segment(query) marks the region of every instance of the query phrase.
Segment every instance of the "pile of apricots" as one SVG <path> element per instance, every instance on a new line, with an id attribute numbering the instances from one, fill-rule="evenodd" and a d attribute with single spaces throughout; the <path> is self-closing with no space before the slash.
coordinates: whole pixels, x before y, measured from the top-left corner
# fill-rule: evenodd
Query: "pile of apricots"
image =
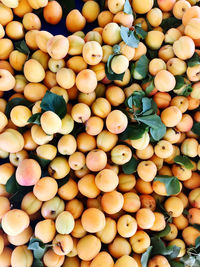
<path id="1" fill-rule="evenodd" d="M 76 9 L 75 1 L 21 0 L 0 0 L 0 210 L 0 267 L 171 267 L 200 267 L 200 81 L 200 8 L 197 0 L 118 0 L 82 1 L 82 9 Z M 56 35 L 41 29 L 43 21 L 57 27 L 63 22 L 66 29 L 66 36 L 60 34 Z M 86 32 L 84 27 L 89 25 L 90 31 Z"/>

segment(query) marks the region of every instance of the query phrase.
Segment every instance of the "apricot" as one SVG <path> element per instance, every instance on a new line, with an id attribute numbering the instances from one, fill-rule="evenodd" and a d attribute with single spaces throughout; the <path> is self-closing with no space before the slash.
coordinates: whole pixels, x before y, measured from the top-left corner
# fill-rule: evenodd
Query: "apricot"
<path id="1" fill-rule="evenodd" d="M 69 160 L 69 164 L 70 168 L 76 171 L 76 170 L 78 171 L 87 166 L 85 166 L 86 162 L 86 160 L 85 155 L 81 152 L 77 152 L 79 151 L 75 152 L 71 155 L 70 154 Z"/>
<path id="2" fill-rule="evenodd" d="M 59 267 L 63 266 L 64 259 L 65 259 L 64 255 L 58 255 L 52 250 L 54 249 L 50 249 L 44 254 L 43 259 L 44 264 L 48 267 L 54 266 Z"/>
<path id="3" fill-rule="evenodd" d="M 140 178 L 147 182 L 149 182 L 153 180 L 156 175 L 157 171 L 157 168 L 154 162 L 150 161 L 142 161 L 138 164 L 137 169 L 137 171 Z"/>
<path id="4" fill-rule="evenodd" d="M 43 145 L 47 143 L 53 139 L 53 135 L 47 135 L 39 125 L 33 125 L 31 128 L 31 137 L 34 142 L 38 145 Z"/>
<path id="5" fill-rule="evenodd" d="M 101 265 L 102 264 L 106 264 L 104 265 L 108 267 L 112 267 L 114 266 L 114 262 L 112 258 L 109 253 L 108 253 L 104 251 L 103 251 L 99 253 L 92 261 L 90 265 L 92 267 L 97 267 Z"/>
<path id="6" fill-rule="evenodd" d="M 31 215 L 35 213 L 40 210 L 41 206 L 42 206 L 42 202 L 36 198 L 34 194 L 32 193 L 34 192 L 30 192 L 28 193 L 24 196 L 22 201 L 21 204 L 21 209 L 27 213 L 29 215 Z"/>
<path id="7" fill-rule="evenodd" d="M 184 241 L 188 246 L 193 245 L 191 246 L 195 246 L 195 240 L 200 236 L 200 232 L 198 230 L 191 226 L 189 226 L 185 228 L 182 232 L 182 236 Z"/>
<path id="8" fill-rule="evenodd" d="M 15 78 L 13 76 L 8 70 L 4 69 L 0 69 L 0 90 L 3 91 L 8 91 L 14 88 L 15 84 Z"/>
<path id="9" fill-rule="evenodd" d="M 114 22 L 111 22 L 107 24 L 104 28 L 102 33 L 102 37 L 105 44 L 113 46 L 114 45 L 120 42 L 121 41 L 120 28 L 118 24 Z M 112 36 L 112 38 L 109 37 Z"/>
<path id="10" fill-rule="evenodd" d="M 47 45 L 47 51 L 50 56 L 54 59 L 59 60 L 63 58 L 67 55 L 69 47 L 69 42 L 67 38 L 62 35 L 56 35 L 48 40 Z"/>
<path id="11" fill-rule="evenodd" d="M 188 199 L 189 199 L 189 203 L 193 206 L 191 207 L 198 208 L 199 208 L 200 204 L 199 200 L 200 198 L 200 188 L 198 188 L 200 187 L 196 188 L 190 191 Z"/>
<path id="12" fill-rule="evenodd" d="M 117 233 L 117 226 L 115 220 L 109 217 L 106 217 L 105 227 L 100 231 L 96 233 L 97 237 L 101 240 L 102 243 L 107 244 L 111 243 L 114 239 Z"/>
<path id="13" fill-rule="evenodd" d="M 132 236 L 136 233 L 137 229 L 137 223 L 135 219 L 131 216 L 127 214 L 120 217 L 117 222 L 117 230 L 120 235 L 121 236 L 127 238 L 131 237 Z"/>
<path id="14" fill-rule="evenodd" d="M 38 222 L 35 227 L 35 237 L 40 239 L 43 243 L 47 243 L 52 241 L 53 240 L 56 233 L 56 230 L 54 221 L 50 219 L 46 219 Z"/>
<path id="15" fill-rule="evenodd" d="M 77 248 L 78 257 L 83 260 L 88 261 L 89 261 L 95 258 L 100 251 L 101 247 L 101 243 L 99 239 L 96 236 L 92 235 L 86 235 L 78 241 Z"/>
<path id="16" fill-rule="evenodd" d="M 46 201 L 42 204 L 41 211 L 42 216 L 46 219 L 52 219 L 52 220 L 56 219 L 59 214 L 64 211 L 65 205 L 63 200 L 56 196 L 50 200 Z"/>
<path id="17" fill-rule="evenodd" d="M 181 152 L 185 155 L 191 157 L 196 157 L 198 153 L 197 151 L 198 145 L 198 143 L 196 139 L 192 138 L 186 138 L 182 143 L 181 148 Z"/>
<path id="18" fill-rule="evenodd" d="M 150 245 L 150 239 L 149 235 L 146 232 L 142 230 L 138 230 L 133 236 L 131 236 L 129 240 L 131 245 L 134 252 L 134 253 L 138 253 L 140 254 L 145 252 Z"/>
<path id="19" fill-rule="evenodd" d="M 115 258 L 117 258 L 117 259 L 121 257 L 121 256 L 128 255 L 131 253 L 131 247 L 127 239 L 123 238 L 124 237 L 117 236 L 113 241 L 113 242 L 108 245 L 108 249 L 110 254 Z"/>
<path id="20" fill-rule="evenodd" d="M 33 256 L 31 251 L 29 250 L 28 250 L 27 246 L 17 246 L 13 251 L 11 257 L 11 265 L 14 267 L 20 267 L 18 266 L 25 267 L 31 267 L 31 266 L 33 262 Z"/>
<path id="21" fill-rule="evenodd" d="M 16 179 L 19 184 L 24 186 L 28 186 L 35 185 L 39 180 L 41 176 L 41 168 L 37 161 L 33 159 L 23 159 L 19 164 L 16 171 Z"/>
<path id="22" fill-rule="evenodd" d="M 104 194 L 101 199 L 101 204 L 102 208 L 106 213 L 110 214 L 114 214 L 118 212 L 122 209 L 124 202 L 123 196 L 120 192 L 114 191 L 105 193 Z"/>
<path id="23" fill-rule="evenodd" d="M 165 70 L 162 70 L 158 72 L 155 77 L 154 82 L 156 89 L 161 92 L 168 92 L 174 89 L 176 82 L 176 81 L 174 77 L 169 71 Z"/>
<path id="24" fill-rule="evenodd" d="M 11 153 L 16 153 L 23 149 L 24 145 L 24 141 L 23 137 L 18 131 L 14 129 L 9 128 L 4 131 L 4 132 L 0 134 L 0 149 L 2 149 L 4 151 Z"/>
<path id="25" fill-rule="evenodd" d="M 24 74 L 26 78 L 29 82 L 41 82 L 45 77 L 45 72 L 42 66 L 39 62 L 34 59 L 29 59 L 29 60 L 25 62 L 24 67 Z"/>
<path id="26" fill-rule="evenodd" d="M 170 267 L 170 265 L 166 257 L 165 257 L 161 255 L 157 255 L 155 256 L 149 260 L 148 265 L 148 267 L 154 267 L 159 266 L 166 267 Z"/>
<path id="27" fill-rule="evenodd" d="M 162 70 L 166 70 L 166 63 L 164 62 L 165 61 L 159 58 L 155 58 L 151 60 L 149 64 L 149 72 L 154 76 L 160 71 Z"/>
<path id="28" fill-rule="evenodd" d="M 149 228 L 153 227 L 155 220 L 155 216 L 153 212 L 149 209 L 145 208 L 142 208 L 138 210 L 136 214 L 136 220 L 139 227 L 143 229 L 151 229 Z"/>
<path id="29" fill-rule="evenodd" d="M 48 177 L 43 177 L 35 183 L 33 190 L 34 195 L 41 201 L 47 201 L 51 199 L 56 195 L 58 188 L 57 182 L 56 182 L 54 178 Z"/>
<path id="30" fill-rule="evenodd" d="M 200 178 L 199 174 L 196 172 L 192 172 L 192 176 L 190 177 L 191 178 L 183 182 L 185 183 L 183 183 L 184 187 L 185 187 L 189 189 L 194 189 L 200 187 L 200 182 L 199 178 Z"/>
<path id="31" fill-rule="evenodd" d="M 73 240 L 70 235 L 64 234 L 57 234 L 53 240 L 52 245 L 53 243 L 53 250 L 56 254 L 61 256 L 63 255 L 67 255 L 73 248 Z"/>
<path id="32" fill-rule="evenodd" d="M 48 3 L 43 9 L 43 14 L 45 21 L 49 23 L 54 25 L 59 23 L 62 17 L 62 8 L 60 4 L 56 1 L 50 1 L 52 2 L 48 2 Z"/>
<path id="33" fill-rule="evenodd" d="M 158 8 L 153 8 L 149 11 L 148 12 L 146 16 L 149 22 L 153 27 L 157 27 L 161 24 L 163 15 L 161 10 Z"/>
<path id="34" fill-rule="evenodd" d="M 23 18 L 22 22 L 24 27 L 27 31 L 32 30 L 40 30 L 41 28 L 41 23 L 40 19 L 36 14 L 30 12 L 26 13 L 23 17 Z"/>
<path id="35" fill-rule="evenodd" d="M 132 1 L 132 6 L 135 12 L 139 14 L 144 14 L 151 10 L 153 6 L 153 1 L 151 0 L 145 0 L 145 1 L 141 3 L 141 1 L 137 0 L 136 1 Z"/>
<path id="36" fill-rule="evenodd" d="M 75 32 L 80 31 L 85 27 L 86 21 L 85 17 L 82 15 L 78 9 L 73 9 L 73 10 L 69 12 L 66 18 L 66 24 L 67 30 L 71 32 Z"/>
<path id="37" fill-rule="evenodd" d="M 83 123 L 87 121 L 90 117 L 91 115 L 91 111 L 88 105 L 87 105 L 83 103 L 79 103 L 73 106 L 71 111 L 71 115 L 74 121 L 78 122 L 79 123 Z"/>
<path id="38" fill-rule="evenodd" d="M 14 236 L 10 235 L 6 236 L 8 237 L 9 244 L 10 243 L 13 245 L 18 246 L 25 245 L 30 239 L 33 234 L 33 231 L 30 225 L 29 227 L 28 227 L 23 231 L 19 234 Z"/>
<path id="39" fill-rule="evenodd" d="M 96 208 L 89 208 L 84 211 L 81 218 L 81 222 L 83 227 L 87 232 L 91 233 L 95 233 L 101 231 L 102 231 L 105 226 L 106 223 L 105 216 L 103 213 L 103 212 Z"/>
<path id="40" fill-rule="evenodd" d="M 0 264 L 3 266 L 7 267 L 11 266 L 11 259 L 12 249 L 8 247 L 4 247 L 3 251 L 0 255 Z"/>
<path id="41" fill-rule="evenodd" d="M 96 149 L 89 152 L 86 157 L 86 166 L 87 166 L 89 170 L 94 171 L 99 171 L 106 167 L 107 161 L 107 156 L 105 152 L 103 150 L 99 149 Z"/>
<path id="42" fill-rule="evenodd" d="M 159 212 L 154 212 L 155 218 L 155 220 L 153 226 L 151 228 L 152 231 L 161 231 L 165 229 L 166 225 L 165 219 L 163 214 Z"/>
<path id="43" fill-rule="evenodd" d="M 87 1 L 83 6 L 82 11 L 82 15 L 85 17 L 86 21 L 90 23 L 95 21 L 97 18 L 100 12 L 100 9 L 99 4 L 94 1 Z"/>
<path id="44" fill-rule="evenodd" d="M 73 130 L 74 126 L 74 121 L 71 116 L 70 114 L 66 114 L 61 121 L 61 130 L 60 128 L 59 133 L 64 134 L 62 135 L 68 134 Z"/>
<path id="45" fill-rule="evenodd" d="M 183 211 L 184 207 L 183 206 L 183 202 L 177 197 L 171 196 L 173 197 L 170 197 L 165 201 L 164 206 L 167 212 L 173 217 L 177 217 L 181 215 Z"/>
<path id="46" fill-rule="evenodd" d="M 93 113 L 97 116 L 101 118 L 106 118 L 111 111 L 111 105 L 107 99 L 103 97 L 100 97 L 96 99 L 93 103 L 91 107 Z"/>
<path id="47" fill-rule="evenodd" d="M 127 118 L 125 114 L 119 110 L 115 110 L 111 112 L 110 112 L 107 117 L 106 120 L 106 126 L 107 128 L 111 133 L 118 134 L 122 132 L 126 129 L 128 122 Z"/>
<path id="48" fill-rule="evenodd" d="M 181 2 L 176 2 L 173 7 L 173 11 L 172 9 L 174 17 L 176 17 L 178 19 L 182 19 L 184 14 L 186 11 L 186 10 L 190 8 L 191 6 L 189 2 L 184 0 L 179 1 Z"/>
<path id="49" fill-rule="evenodd" d="M 173 47 L 174 52 L 176 56 L 180 59 L 184 60 L 188 59 L 192 57 L 194 53 L 195 47 L 194 41 L 189 37 L 187 36 L 183 36 L 178 39 L 178 40 L 174 42 Z M 181 50 L 181 54 L 180 52 Z"/>
<path id="50" fill-rule="evenodd" d="M 185 181 L 191 178 L 192 174 L 192 171 L 188 169 L 183 166 L 173 164 L 172 169 L 172 171 L 173 175 L 177 177 L 180 181 Z"/>
<path id="51" fill-rule="evenodd" d="M 162 32 L 154 30 L 148 32 L 146 37 L 145 40 L 146 44 L 150 47 L 150 49 L 156 50 L 160 48 L 164 40 L 165 36 Z"/>
<path id="52" fill-rule="evenodd" d="M 69 172 L 70 171 L 70 167 L 68 162 L 66 158 L 59 156 L 61 157 L 57 157 L 52 160 L 48 167 L 48 171 L 51 176 L 52 177 L 56 179 L 61 179 L 65 177 Z"/>
<path id="53" fill-rule="evenodd" d="M 25 40 L 28 47 L 34 50 L 38 49 L 38 46 L 36 42 L 36 35 L 37 35 L 39 31 L 37 30 L 30 30 L 32 31 L 28 31 L 25 35 Z"/>
<path id="54" fill-rule="evenodd" d="M 64 262 L 63 265 L 63 267 L 68 267 L 72 266 L 75 267 L 79 267 L 80 265 L 80 261 L 78 257 L 76 256 L 72 257 L 67 257 Z"/>
<path id="55" fill-rule="evenodd" d="M 2 218 L 2 226 L 3 230 L 6 234 L 15 236 L 21 233 L 29 226 L 30 220 L 28 215 L 24 211 L 17 209 L 12 209 L 14 210 L 10 210 L 6 213 L 4 215 Z"/>
<path id="56" fill-rule="evenodd" d="M 85 93 L 90 93 L 94 91 L 97 85 L 97 78 L 95 72 L 89 69 L 85 69 L 81 71 L 80 71 L 77 76 L 76 79 L 76 85 L 79 91 Z"/>
<path id="57" fill-rule="evenodd" d="M 180 216 L 173 218 L 173 223 L 177 228 L 178 230 L 182 230 L 186 228 L 187 227 L 189 223 L 188 224 L 188 220 L 182 213 Z"/>

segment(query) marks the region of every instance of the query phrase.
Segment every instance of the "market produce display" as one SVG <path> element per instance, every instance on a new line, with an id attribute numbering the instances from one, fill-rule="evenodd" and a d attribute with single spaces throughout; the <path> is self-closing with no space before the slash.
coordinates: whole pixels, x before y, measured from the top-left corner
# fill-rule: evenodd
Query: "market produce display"
<path id="1" fill-rule="evenodd" d="M 197 0 L 102 0 L 96 1 L 52 0 L 0 0 L 0 185 L 0 267 L 171 267 L 200 267 L 200 259 L 200 76 L 200 6 Z"/>

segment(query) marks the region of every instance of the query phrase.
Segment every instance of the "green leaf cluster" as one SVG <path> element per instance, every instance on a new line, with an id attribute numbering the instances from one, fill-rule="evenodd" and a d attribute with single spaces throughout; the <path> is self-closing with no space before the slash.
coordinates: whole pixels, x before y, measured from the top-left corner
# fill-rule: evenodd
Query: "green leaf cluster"
<path id="1" fill-rule="evenodd" d="M 172 17 L 168 17 L 170 18 L 167 18 L 163 20 L 162 21 L 161 25 L 160 25 L 164 31 L 165 32 L 169 30 L 171 28 L 176 28 L 182 24 L 182 21 L 177 19 L 178 18 Z"/>
<path id="2" fill-rule="evenodd" d="M 148 262 L 150 258 L 156 255 L 162 255 L 166 257 L 169 261 L 173 261 L 171 260 L 176 259 L 180 251 L 180 247 L 174 246 L 168 246 L 166 247 L 164 242 L 162 241 L 160 237 L 156 236 L 155 236 L 151 238 L 151 245 L 147 250 L 146 252 L 142 254 L 141 261 L 142 267 L 146 267 L 148 266 Z"/>
<path id="3" fill-rule="evenodd" d="M 125 100 L 125 106 L 129 108 L 129 112 L 130 112 L 135 115 L 134 116 L 135 120 L 140 124 L 136 126 L 138 124 L 133 124 L 134 126 L 128 126 L 126 130 L 119 136 L 125 140 L 124 138 L 128 136 L 129 137 L 133 136 L 133 138 L 135 139 L 139 139 L 143 135 L 147 128 L 147 126 L 150 130 L 150 133 L 153 140 L 158 141 L 165 135 L 166 131 L 166 127 L 162 122 L 159 116 L 156 114 L 157 110 L 157 106 L 153 99 L 146 97 L 144 91 L 135 91 L 134 93 Z M 139 138 L 134 138 L 137 126 L 138 128 L 139 134 Z M 135 133 L 131 136 L 131 128 L 134 132 Z"/>
<path id="4" fill-rule="evenodd" d="M 188 266 L 193 267 L 199 267 L 200 265 L 200 237 L 197 237 L 195 241 L 195 246 L 192 247 L 192 246 L 187 249 L 187 253 L 182 257 L 180 258 L 180 262 L 182 263 L 184 267 Z"/>
<path id="5" fill-rule="evenodd" d="M 147 32 L 142 29 L 141 24 L 137 24 L 137 26 L 136 24 L 133 30 L 132 30 L 127 27 L 123 26 L 121 26 L 121 28 L 120 32 L 122 40 L 129 46 L 135 48 L 137 48 L 140 42 L 140 39 L 145 39 Z"/>
<path id="6" fill-rule="evenodd" d="M 22 53 L 26 54 L 27 55 L 27 59 L 29 58 L 30 54 L 30 50 L 27 45 L 25 41 L 26 40 L 20 40 L 22 41 L 18 41 L 14 43 L 14 45 L 15 49 Z"/>
<path id="7" fill-rule="evenodd" d="M 33 251 L 34 261 L 32 266 L 38 267 L 43 266 L 42 259 L 44 255 L 48 248 L 49 247 L 50 247 L 53 245 L 45 244 L 39 239 L 37 238 L 31 238 L 31 239 L 28 245 L 28 249 Z"/>
<path id="8" fill-rule="evenodd" d="M 191 130 L 193 130 L 191 131 L 199 136 L 200 136 L 200 122 L 196 122 L 198 123 L 194 123 L 194 124 Z"/>

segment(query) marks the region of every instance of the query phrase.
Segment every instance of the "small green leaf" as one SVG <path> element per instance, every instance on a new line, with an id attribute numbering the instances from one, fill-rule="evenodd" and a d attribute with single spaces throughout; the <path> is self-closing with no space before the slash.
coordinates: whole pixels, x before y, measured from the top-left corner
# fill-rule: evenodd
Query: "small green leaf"
<path id="1" fill-rule="evenodd" d="M 139 44 L 140 40 L 139 39 L 136 35 L 134 31 L 131 30 L 127 27 L 121 26 L 121 30 L 120 32 L 122 40 L 129 46 L 134 47 L 132 48 L 137 48 Z"/>
<path id="2" fill-rule="evenodd" d="M 154 181 L 159 181 L 165 184 L 166 191 L 168 196 L 174 195 L 180 192 L 180 186 L 178 178 L 174 176 L 160 175 L 161 176 L 156 176 L 154 179 Z"/>
<path id="3" fill-rule="evenodd" d="M 35 124 L 40 125 L 40 120 L 42 113 L 40 112 L 41 113 L 36 113 L 31 116 L 28 120 L 29 123 L 31 123 Z"/>
<path id="4" fill-rule="evenodd" d="M 194 227 L 196 229 L 200 231 L 200 224 L 193 224 L 192 227 Z"/>
<path id="5" fill-rule="evenodd" d="M 159 255 L 157 254 L 164 255 L 165 255 L 166 249 L 164 242 L 159 238 L 159 237 L 155 236 L 151 238 L 151 246 L 153 247 L 152 250 L 151 254 L 152 256 L 155 255 Z"/>
<path id="6" fill-rule="evenodd" d="M 163 20 L 162 21 L 161 25 L 160 25 L 165 32 L 169 30 L 173 25 L 173 28 L 176 28 L 182 24 L 182 21 L 177 19 L 176 18 L 172 16 L 172 17 L 167 18 Z"/>
<path id="7" fill-rule="evenodd" d="M 21 105 L 26 106 L 30 108 L 30 107 L 34 104 L 29 101 L 23 98 L 13 98 L 12 100 L 8 101 L 7 106 L 6 104 L 5 114 L 7 117 L 8 118 L 10 117 L 10 113 L 13 107 L 14 108 L 16 106 Z"/>
<path id="8" fill-rule="evenodd" d="M 155 141 L 160 141 L 158 140 L 162 139 L 166 132 L 166 126 L 164 124 L 160 124 L 159 128 L 152 128 L 151 126 L 150 131 L 150 133 L 152 137 Z"/>
<path id="9" fill-rule="evenodd" d="M 120 45 L 114 45 L 113 48 L 113 52 L 115 55 L 120 54 L 120 49 L 121 51 Z"/>
<path id="10" fill-rule="evenodd" d="M 59 188 L 66 184 L 69 180 L 70 176 L 69 173 L 67 176 L 61 179 L 57 179 L 57 183 Z"/>
<path id="11" fill-rule="evenodd" d="M 180 75 L 176 75 L 175 77 L 176 81 L 176 84 L 174 90 L 177 90 L 181 88 L 184 84 L 184 77 Z"/>
<path id="12" fill-rule="evenodd" d="M 64 96 L 60 96 L 49 91 L 48 90 L 42 100 L 41 104 L 40 105 L 43 111 L 52 111 L 58 115 L 61 119 L 65 116 L 67 112 L 67 108 L 66 103 L 63 97 Z"/>
<path id="13" fill-rule="evenodd" d="M 196 238 L 195 243 L 195 247 L 197 250 L 200 246 L 200 236 Z"/>
<path id="14" fill-rule="evenodd" d="M 124 11 L 123 9 L 124 13 L 129 14 L 133 14 L 133 11 L 131 6 L 129 0 L 126 0 L 124 6 Z"/>
<path id="15" fill-rule="evenodd" d="M 166 249 L 166 253 L 168 253 L 164 255 L 167 255 L 168 260 L 172 260 L 177 258 L 177 257 L 180 252 L 181 248 L 177 246 L 173 245 L 174 246 L 168 246 Z"/>
<path id="16" fill-rule="evenodd" d="M 14 43 L 14 45 L 15 49 L 19 51 L 20 52 L 26 54 L 29 58 L 30 52 L 30 51 L 25 41 L 26 40 L 20 40 L 22 41 L 18 41 Z"/>
<path id="17" fill-rule="evenodd" d="M 193 130 L 191 131 L 199 136 L 200 136 L 200 122 L 196 122 L 198 123 L 194 123 L 194 124 L 191 130 Z"/>
<path id="18" fill-rule="evenodd" d="M 151 253 L 153 247 L 151 246 L 149 246 L 147 250 L 142 254 L 141 261 L 142 267 L 147 267 L 148 263 Z"/>
<path id="19" fill-rule="evenodd" d="M 115 55 L 110 55 L 106 64 L 105 69 L 106 77 L 111 81 L 118 80 L 122 81 L 124 76 L 125 72 L 121 74 L 117 74 L 112 71 L 111 66 L 111 62 L 114 56 L 117 56 Z"/>
<path id="20" fill-rule="evenodd" d="M 147 53 L 148 58 L 152 59 L 157 58 L 158 58 L 158 50 L 155 50 L 149 49 L 148 48 Z M 150 28 L 149 30 L 151 30 Z"/>
<path id="21" fill-rule="evenodd" d="M 135 31 L 137 36 L 142 39 L 144 40 L 146 38 L 147 34 L 147 32 L 143 30 L 141 24 L 137 24 L 133 27 L 135 27 Z"/>
<path id="22" fill-rule="evenodd" d="M 176 261 L 169 261 L 171 267 L 184 267 L 184 264 L 180 262 Z"/>
<path id="23" fill-rule="evenodd" d="M 157 111 L 157 107 L 154 101 L 153 100 L 153 99 L 147 97 L 143 97 L 142 100 L 142 110 L 143 116 L 145 112 L 150 110 L 151 109 L 152 109 L 154 113 L 154 109 L 152 108 L 156 108 L 155 112 Z"/>
<path id="24" fill-rule="evenodd" d="M 136 172 L 138 163 L 139 163 L 137 159 L 134 157 L 132 157 L 131 160 L 122 166 L 122 169 L 125 174 L 131 174 L 135 172 Z"/>
<path id="25" fill-rule="evenodd" d="M 34 258 L 38 259 L 40 260 L 43 256 L 47 249 L 47 247 L 41 240 L 34 238 L 32 239 L 31 239 L 28 245 L 28 249 L 31 250 L 33 250 Z"/>
<path id="26" fill-rule="evenodd" d="M 156 233 L 155 235 L 158 237 L 164 237 L 170 233 L 171 229 L 169 225 L 170 224 L 167 224 L 164 230 L 161 231 Z"/>
<path id="27" fill-rule="evenodd" d="M 154 89 L 155 85 L 154 87 L 154 83 L 153 79 L 147 87 L 146 86 L 145 93 L 148 95 L 146 96 L 150 95 L 150 94 Z"/>
<path id="28" fill-rule="evenodd" d="M 140 58 L 135 64 L 132 75 L 134 79 L 138 80 L 142 80 L 143 79 L 147 76 L 148 72 L 148 67 L 149 61 L 147 57 L 145 56 L 147 55 L 144 55 L 140 57 Z"/>
<path id="29" fill-rule="evenodd" d="M 194 54 L 187 62 L 188 67 L 192 67 L 200 64 L 200 56 L 195 52 Z"/>
<path id="30" fill-rule="evenodd" d="M 13 174 L 8 180 L 5 186 L 6 188 L 6 192 L 13 194 L 17 192 L 19 190 L 20 186 L 17 182 L 16 179 L 15 174 Z"/>
<path id="31" fill-rule="evenodd" d="M 179 155 L 174 158 L 174 162 L 180 165 L 182 165 L 186 168 L 189 169 L 193 169 L 193 167 L 194 167 L 192 163 L 188 157 L 184 155 L 183 156 Z"/>
<path id="32" fill-rule="evenodd" d="M 158 129 L 163 124 L 159 116 L 155 114 L 151 115 L 145 116 L 139 116 L 137 117 L 137 121 L 143 122 L 145 124 L 152 128 L 154 128 Z"/>
<path id="33" fill-rule="evenodd" d="M 135 140 L 140 139 L 143 135 L 148 129 L 148 127 L 146 125 L 142 124 L 129 124 L 125 131 L 119 135 L 119 139 L 122 140 Z"/>

